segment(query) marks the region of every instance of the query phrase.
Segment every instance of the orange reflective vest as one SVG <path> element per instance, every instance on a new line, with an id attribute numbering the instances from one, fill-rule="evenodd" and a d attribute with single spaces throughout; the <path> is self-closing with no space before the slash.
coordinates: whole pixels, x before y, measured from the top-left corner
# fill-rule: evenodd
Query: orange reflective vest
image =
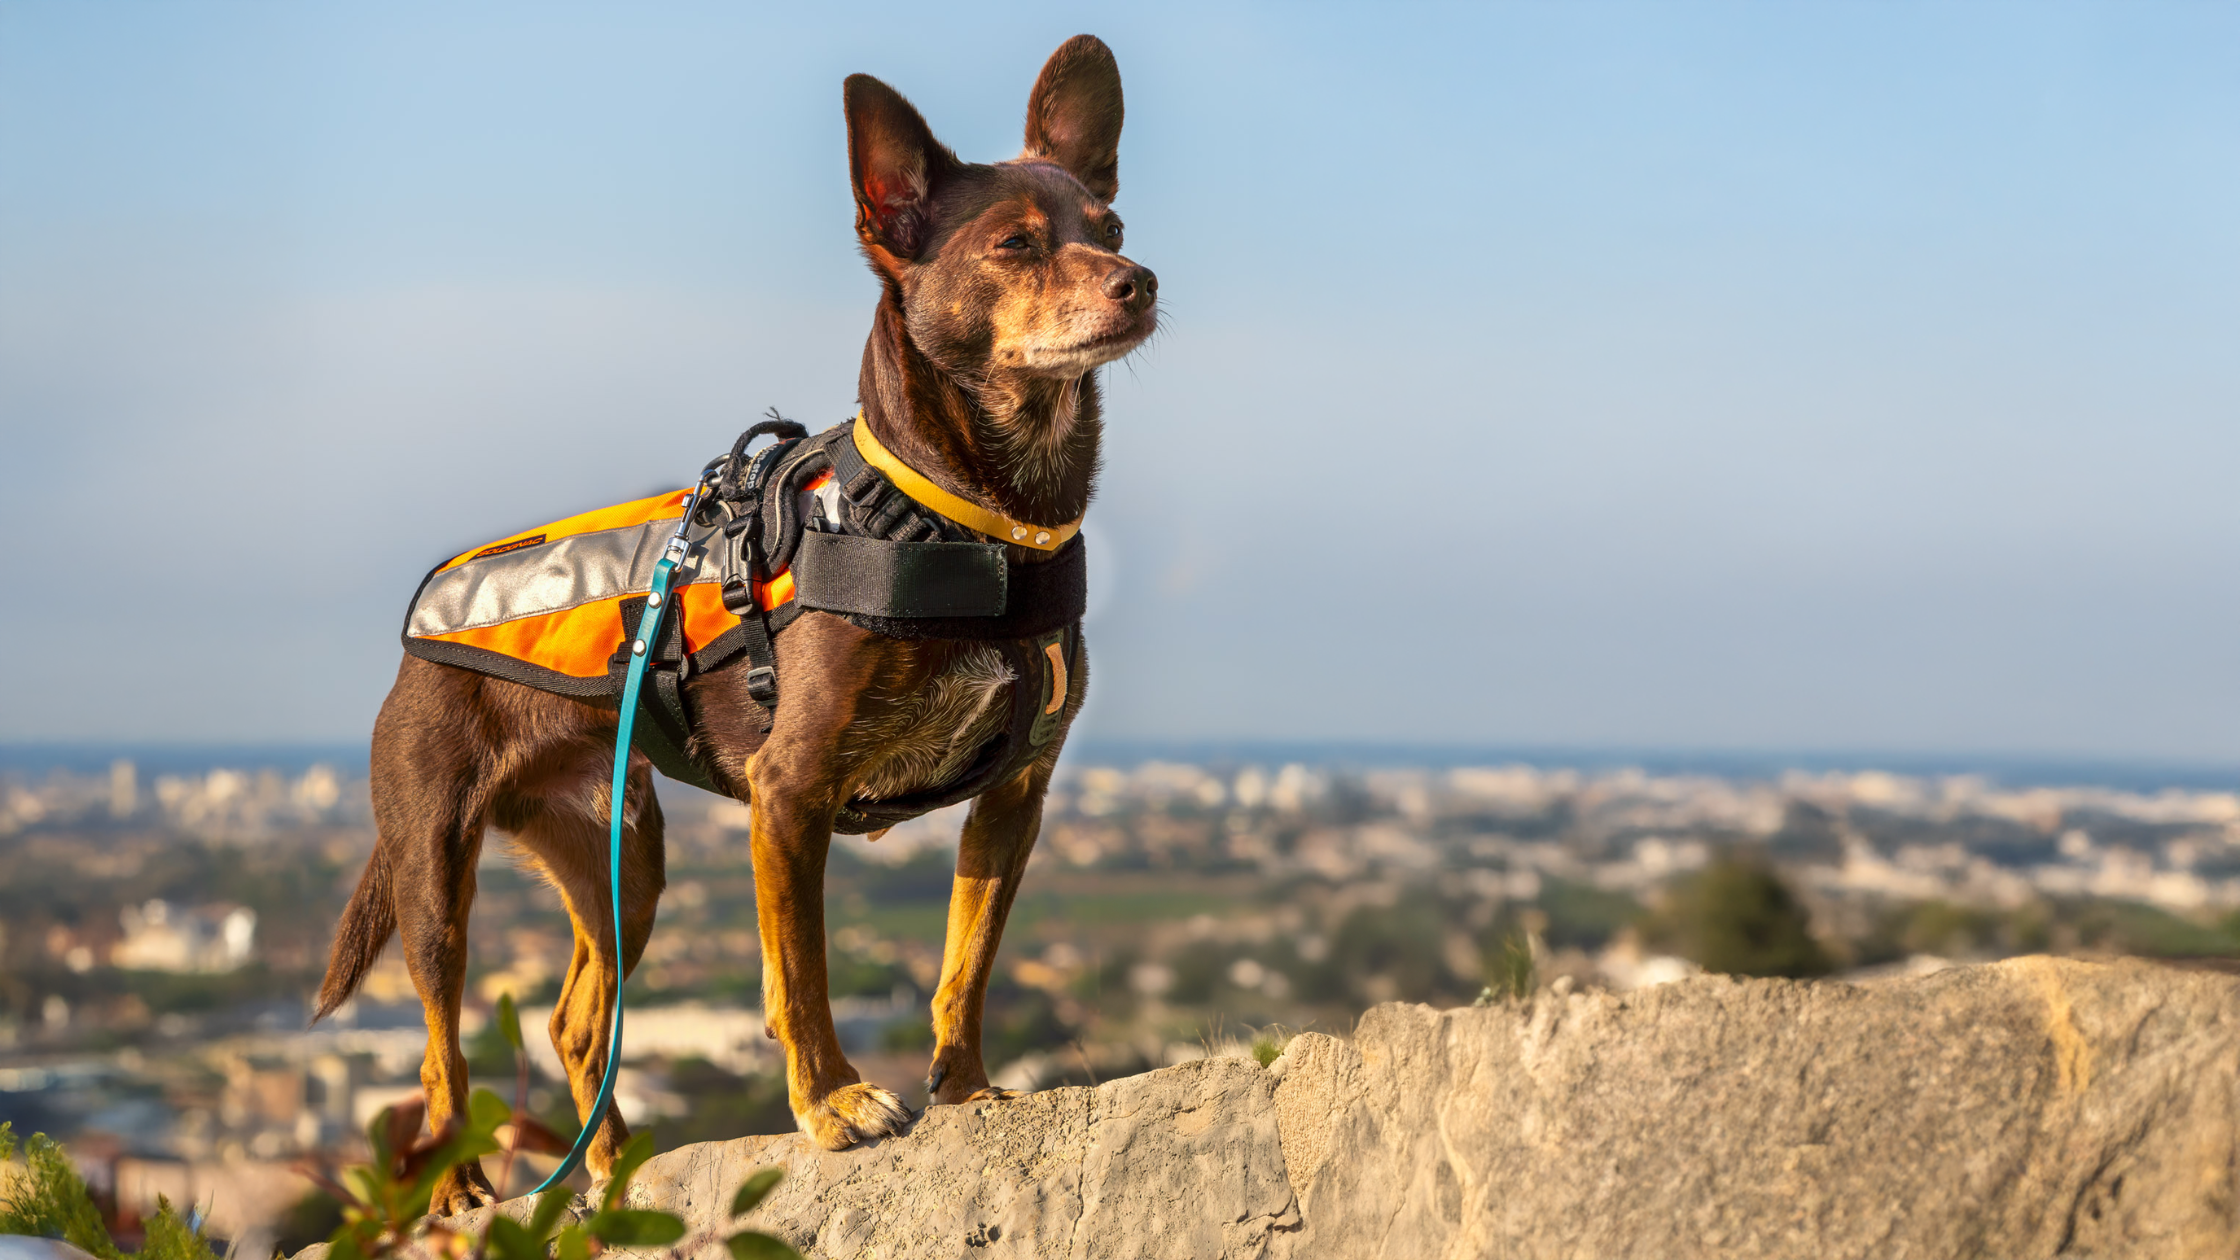
<path id="1" fill-rule="evenodd" d="M 522 531 L 447 561 L 428 574 L 413 600 L 404 631 L 404 645 L 413 655 L 518 681 L 547 691 L 582 697 L 619 695 L 618 650 L 625 638 L 623 605 L 642 598 L 690 491 L 678 490 L 587 512 Z M 737 653 L 742 617 L 724 606 L 725 583 L 750 582 L 757 607 L 768 613 L 794 601 L 796 583 L 788 570 L 760 582 L 748 578 L 738 553 L 700 537 L 674 580 L 684 646 L 695 670 L 711 669 Z"/>

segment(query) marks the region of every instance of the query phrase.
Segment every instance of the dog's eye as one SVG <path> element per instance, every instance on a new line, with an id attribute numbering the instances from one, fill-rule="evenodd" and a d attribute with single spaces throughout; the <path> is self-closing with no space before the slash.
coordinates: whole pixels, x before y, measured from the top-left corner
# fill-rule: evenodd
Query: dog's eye
<path id="1" fill-rule="evenodd" d="M 1122 238 L 1122 225 L 1116 222 L 1107 225 L 1105 233 L 1107 239 L 1116 243 Z"/>
<path id="2" fill-rule="evenodd" d="M 1006 238 L 999 244 L 999 248 L 1007 250 L 1023 250 L 1029 247 L 1030 242 L 1023 234 L 1015 234 Z"/>

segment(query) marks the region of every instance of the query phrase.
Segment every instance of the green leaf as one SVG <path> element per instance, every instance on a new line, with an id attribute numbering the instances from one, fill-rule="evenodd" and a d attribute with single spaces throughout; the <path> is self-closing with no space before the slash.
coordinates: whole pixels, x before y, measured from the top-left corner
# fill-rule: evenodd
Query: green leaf
<path id="1" fill-rule="evenodd" d="M 486 1089 L 476 1089 L 470 1097 L 468 1110 L 469 1122 L 469 1131 L 489 1136 L 494 1140 L 496 1129 L 511 1119 L 511 1108 L 493 1091 Z"/>
<path id="2" fill-rule="evenodd" d="M 666 1245 L 680 1239 L 685 1231 L 684 1221 L 674 1214 L 646 1209 L 609 1209 L 596 1214 L 583 1228 L 607 1245 L 641 1247 Z"/>
<path id="3" fill-rule="evenodd" d="M 554 1185 L 538 1197 L 531 1219 L 527 1227 L 528 1231 L 540 1244 L 548 1237 L 567 1209 L 573 1197 L 573 1192 L 563 1185 Z"/>
<path id="4" fill-rule="evenodd" d="M 735 1218 L 754 1210 L 784 1178 L 785 1172 L 782 1167 L 772 1166 L 756 1171 L 740 1185 L 731 1204 L 731 1215 Z"/>
<path id="5" fill-rule="evenodd" d="M 139 1254 L 140 1260 L 217 1260 L 206 1241 L 166 1200 L 159 1196 L 159 1212 L 145 1223 L 143 1249 Z"/>
<path id="6" fill-rule="evenodd" d="M 429 1155 L 417 1178 L 406 1192 L 397 1215 L 408 1218 L 427 1214 L 435 1183 L 451 1168 L 500 1149 L 498 1143 L 487 1133 L 473 1127 L 461 1131 Z"/>
<path id="7" fill-rule="evenodd" d="M 734 1260 L 802 1260 L 800 1253 L 784 1242 L 767 1234 L 754 1231 L 747 1231 L 727 1238 L 726 1246 Z"/>
<path id="8" fill-rule="evenodd" d="M 367 1206 L 375 1204 L 382 1195 L 384 1179 L 369 1165 L 357 1165 L 344 1169 L 342 1179 L 354 1203 Z"/>
<path id="9" fill-rule="evenodd" d="M 581 1229 L 573 1225 L 561 1231 L 557 1237 L 554 1252 L 555 1260 L 589 1260 L 588 1247 L 586 1237 Z"/>
<path id="10" fill-rule="evenodd" d="M 510 992 L 500 994 L 496 1007 L 496 1019 L 501 1033 L 513 1049 L 520 1051 L 525 1047 L 516 1006 Z"/>
<path id="11" fill-rule="evenodd" d="M 602 1209 L 614 1207 L 621 1199 L 632 1176 L 655 1153 L 651 1133 L 642 1131 L 632 1136 L 609 1170 L 609 1182 L 602 1203 Z"/>

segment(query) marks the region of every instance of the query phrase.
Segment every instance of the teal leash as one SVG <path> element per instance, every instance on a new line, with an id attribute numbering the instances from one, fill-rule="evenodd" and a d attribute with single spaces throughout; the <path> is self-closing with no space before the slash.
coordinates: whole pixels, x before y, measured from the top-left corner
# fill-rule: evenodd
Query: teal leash
<path id="1" fill-rule="evenodd" d="M 598 1098 L 563 1161 L 531 1194 L 538 1195 L 571 1176 L 578 1168 L 611 1102 L 620 1063 L 624 1024 L 622 960 L 622 852 L 627 780 L 631 740 L 643 677 L 670 600 L 670 582 L 688 550 L 686 533 L 710 478 L 705 471 L 685 502 L 679 522 L 656 565 L 646 603 L 632 642 L 621 700 L 610 805 L 610 887 L 615 948 L 615 988 L 609 1044 Z"/>

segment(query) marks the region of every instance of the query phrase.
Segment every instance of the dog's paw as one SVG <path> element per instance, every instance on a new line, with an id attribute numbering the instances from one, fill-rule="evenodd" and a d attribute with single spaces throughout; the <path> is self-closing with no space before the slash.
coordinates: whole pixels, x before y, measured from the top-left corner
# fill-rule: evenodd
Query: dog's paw
<path id="1" fill-rule="evenodd" d="M 432 1216 L 447 1217 L 499 1202 L 497 1196 L 477 1160 L 451 1168 L 439 1179 L 431 1195 L 429 1211 Z"/>
<path id="2" fill-rule="evenodd" d="M 899 1134 L 906 1129 L 915 1116 L 901 1098 L 892 1092 L 864 1081 L 836 1089 L 806 1111 L 795 1113 L 799 1128 L 825 1149 L 841 1150 L 863 1140 Z"/>
<path id="3" fill-rule="evenodd" d="M 977 1054 L 959 1047 L 952 1047 L 937 1052 L 926 1082 L 930 1105 L 954 1105 L 973 1102 L 1010 1100 L 1021 1096 L 1025 1092 L 991 1085 Z"/>

